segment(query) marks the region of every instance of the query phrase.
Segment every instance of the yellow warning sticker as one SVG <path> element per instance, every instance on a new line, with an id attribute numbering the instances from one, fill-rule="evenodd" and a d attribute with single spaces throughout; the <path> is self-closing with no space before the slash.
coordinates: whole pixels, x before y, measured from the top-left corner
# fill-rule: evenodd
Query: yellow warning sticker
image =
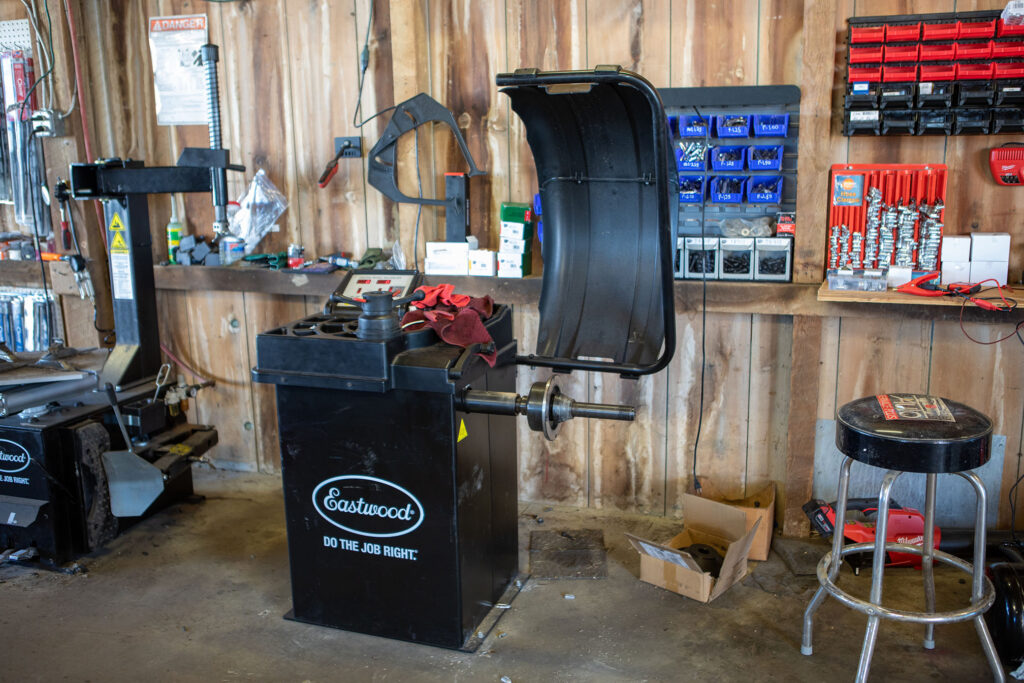
<path id="1" fill-rule="evenodd" d="M 464 420 L 460 420 L 460 425 L 457 439 L 457 443 L 463 440 L 468 437 L 468 432 L 466 428 Z"/>
<path id="2" fill-rule="evenodd" d="M 120 253 L 127 254 L 129 250 L 122 232 L 115 232 L 112 240 L 110 244 L 110 253 Z"/>
<path id="3" fill-rule="evenodd" d="M 112 218 L 108 227 L 109 231 L 123 231 L 124 227 L 119 215 L 115 213 Z"/>

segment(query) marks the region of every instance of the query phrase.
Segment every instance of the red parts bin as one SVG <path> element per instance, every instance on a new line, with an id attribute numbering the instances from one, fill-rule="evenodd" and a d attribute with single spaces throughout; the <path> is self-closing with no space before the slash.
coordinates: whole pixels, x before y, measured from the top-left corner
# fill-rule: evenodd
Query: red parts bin
<path id="1" fill-rule="evenodd" d="M 947 23 L 932 23 L 924 22 L 922 28 L 922 40 L 926 41 L 947 40 L 955 40 L 959 35 L 959 23 L 954 21 Z"/>
<path id="2" fill-rule="evenodd" d="M 884 47 L 884 62 L 914 62 L 918 61 L 920 52 L 920 46 L 915 42 L 910 44 L 889 44 Z"/>
<path id="3" fill-rule="evenodd" d="M 992 41 L 981 41 L 959 42 L 956 45 L 956 60 L 975 60 L 990 59 L 992 56 Z"/>
<path id="4" fill-rule="evenodd" d="M 930 64 L 921 64 L 919 78 L 921 82 L 944 81 L 949 81 L 956 79 L 956 65 L 951 63 L 940 64 L 936 63 Z"/>
<path id="5" fill-rule="evenodd" d="M 920 61 L 951 61 L 955 59 L 956 49 L 955 43 L 950 42 L 946 43 L 922 44 L 920 51 Z"/>
<path id="6" fill-rule="evenodd" d="M 998 22 L 997 33 L 998 37 L 1009 36 L 1019 36 L 1024 35 L 1024 24 L 1005 24 L 1001 18 Z"/>
<path id="7" fill-rule="evenodd" d="M 873 26 L 851 27 L 851 43 L 857 44 L 862 43 L 877 43 L 885 41 L 886 25 Z"/>
<path id="8" fill-rule="evenodd" d="M 851 64 L 856 63 L 875 63 L 883 61 L 883 47 L 880 45 L 870 45 L 857 47 L 851 46 L 849 52 L 849 61 Z"/>
<path id="9" fill-rule="evenodd" d="M 921 32 L 921 22 L 907 24 L 887 24 L 885 27 L 885 42 L 889 43 L 896 42 L 919 41 Z"/>
<path id="10" fill-rule="evenodd" d="M 877 83 L 882 80 L 882 67 L 878 64 L 869 66 L 856 67 L 850 66 L 849 71 L 848 80 L 851 82 L 868 82 Z"/>
<path id="11" fill-rule="evenodd" d="M 1024 78 L 1024 63 L 1018 62 L 1011 63 L 994 63 L 994 76 L 998 79 Z"/>
<path id="12" fill-rule="evenodd" d="M 994 71 L 994 64 L 990 63 L 980 63 L 976 64 L 966 63 L 958 63 L 956 67 L 956 80 L 983 80 L 992 78 Z"/>
<path id="13" fill-rule="evenodd" d="M 995 34 L 997 19 L 974 21 L 959 21 L 959 32 L 958 36 L 960 39 L 973 38 L 992 38 Z"/>
<path id="14" fill-rule="evenodd" d="M 992 56 L 995 58 L 1011 58 L 1024 56 L 1024 41 L 1016 40 L 1018 41 L 992 41 Z"/>
<path id="15" fill-rule="evenodd" d="M 917 80 L 918 67 L 916 64 L 908 65 L 886 65 L 882 67 L 882 82 L 907 82 Z"/>

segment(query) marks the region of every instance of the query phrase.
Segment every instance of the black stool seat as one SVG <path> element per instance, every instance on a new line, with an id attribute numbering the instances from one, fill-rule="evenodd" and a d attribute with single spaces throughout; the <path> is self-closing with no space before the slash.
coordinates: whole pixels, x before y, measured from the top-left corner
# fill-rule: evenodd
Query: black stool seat
<path id="1" fill-rule="evenodd" d="M 842 406 L 837 413 L 836 445 L 841 452 L 857 461 L 884 469 L 922 473 L 952 473 L 975 469 L 988 461 L 991 454 L 992 422 L 987 416 L 967 406 L 945 398 L 916 394 L 888 394 L 857 399 Z"/>

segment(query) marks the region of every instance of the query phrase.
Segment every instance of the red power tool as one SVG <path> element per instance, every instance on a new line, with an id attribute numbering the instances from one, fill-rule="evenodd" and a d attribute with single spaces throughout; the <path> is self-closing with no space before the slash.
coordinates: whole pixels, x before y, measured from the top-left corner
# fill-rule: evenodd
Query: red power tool
<path id="1" fill-rule="evenodd" d="M 856 498 L 848 500 L 846 521 L 843 526 L 843 537 L 852 543 L 874 542 L 876 537 L 877 498 Z M 900 506 L 896 501 L 891 501 L 888 520 L 887 541 L 923 546 L 924 536 L 924 516 L 920 511 Z M 817 499 L 804 504 L 803 509 L 815 530 L 825 538 L 831 538 L 835 528 L 835 514 L 834 505 Z M 921 556 L 909 553 L 888 552 L 886 567 L 909 567 L 920 568 Z M 857 574 L 862 567 L 870 567 L 870 557 L 866 550 L 864 554 L 848 555 L 847 559 Z M 934 526 L 934 546 L 938 549 L 941 539 L 940 527 Z"/>
<path id="2" fill-rule="evenodd" d="M 941 276 L 941 272 L 935 271 L 920 276 L 896 288 L 898 292 L 928 297 L 959 296 L 979 307 L 986 310 L 999 311 L 1004 309 L 991 302 L 971 296 L 981 290 L 981 284 L 955 283 L 944 286 L 933 281 Z"/>

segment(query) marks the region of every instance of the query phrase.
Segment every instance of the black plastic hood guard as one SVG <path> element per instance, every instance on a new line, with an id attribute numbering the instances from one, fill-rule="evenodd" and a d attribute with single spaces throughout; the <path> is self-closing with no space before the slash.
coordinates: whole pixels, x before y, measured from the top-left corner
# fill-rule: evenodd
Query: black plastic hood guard
<path id="1" fill-rule="evenodd" d="M 536 355 L 518 357 L 519 364 L 570 370 L 613 372 L 632 377 L 657 372 L 669 363 L 675 348 L 671 218 L 673 165 L 664 108 L 656 89 L 641 76 L 611 66 L 588 71 L 544 72 L 526 68 L 496 78 L 524 125 L 537 168 L 544 227 L 543 255 L 544 265 Z"/>

